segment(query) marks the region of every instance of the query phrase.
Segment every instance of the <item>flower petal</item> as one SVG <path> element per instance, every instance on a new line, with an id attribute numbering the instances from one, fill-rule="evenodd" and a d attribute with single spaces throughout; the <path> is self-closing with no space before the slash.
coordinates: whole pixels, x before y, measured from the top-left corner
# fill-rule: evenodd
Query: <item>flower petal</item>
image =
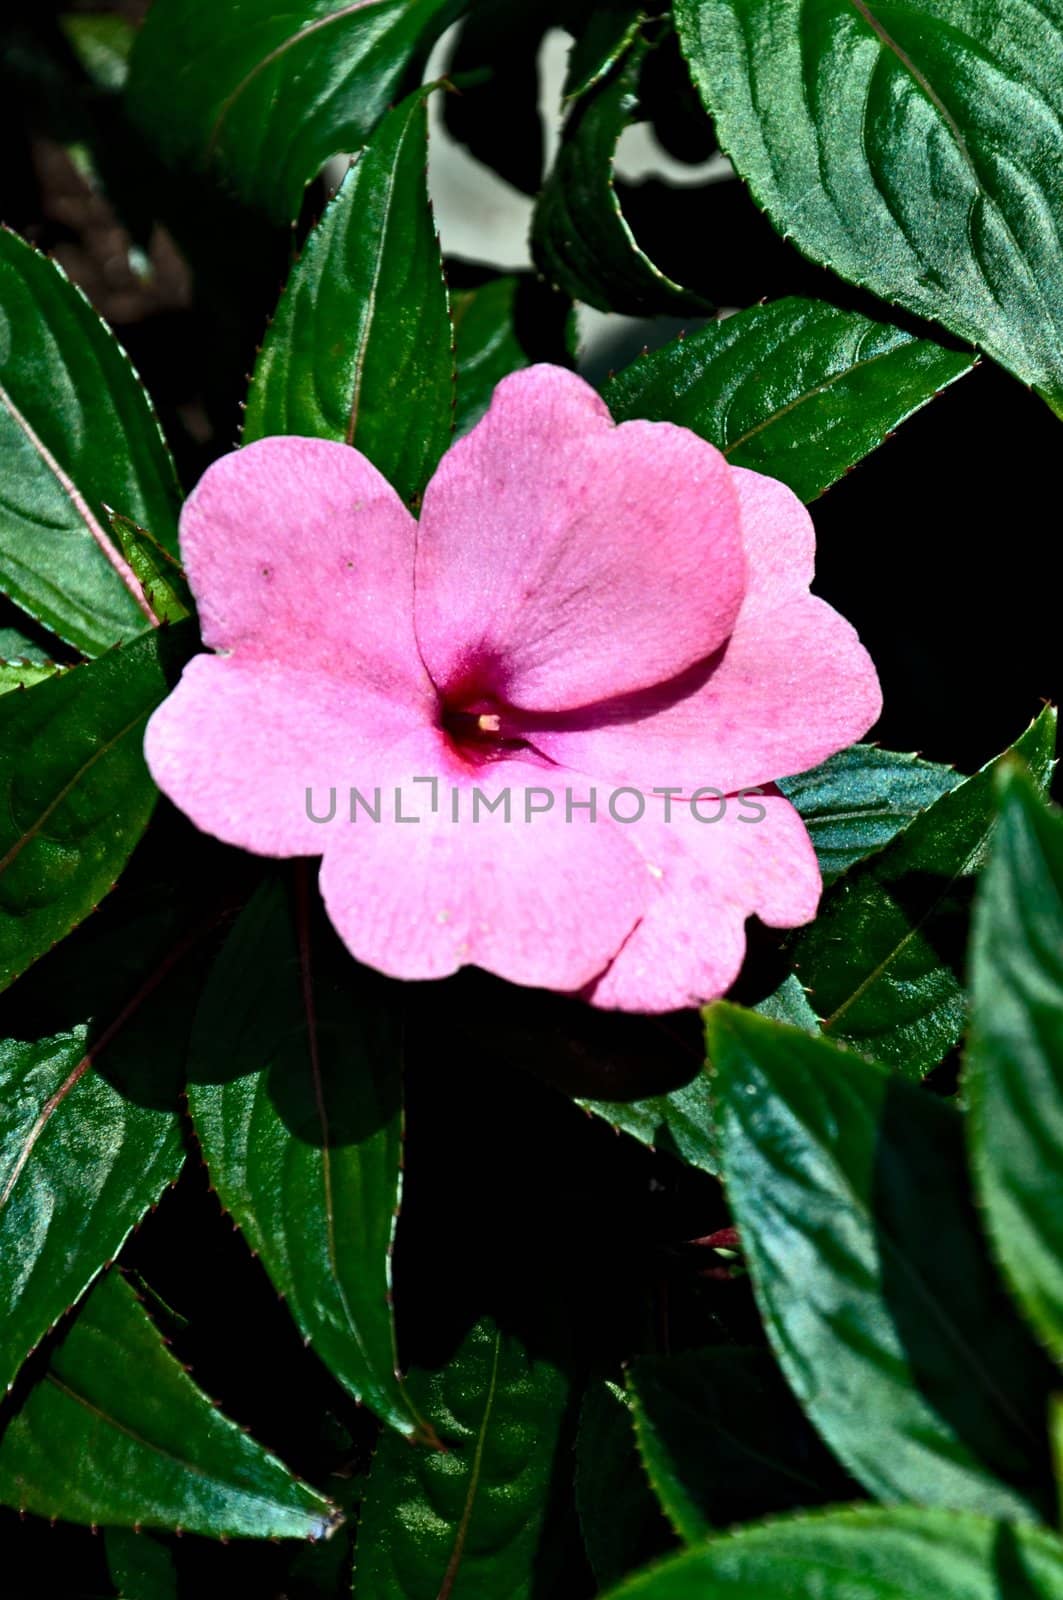
<path id="1" fill-rule="evenodd" d="M 336 790 L 338 819 L 342 822 L 349 810 L 348 788 L 376 781 L 371 774 L 387 769 L 387 751 L 414 726 L 418 712 L 338 678 L 276 664 L 203 654 L 188 662 L 178 686 L 150 718 L 145 737 L 145 758 L 158 787 L 201 829 L 229 843 L 262 855 L 280 857 L 321 854 L 330 828 L 308 816 L 307 790 L 316 816 L 326 817 L 332 788 Z"/>
<path id="2" fill-rule="evenodd" d="M 623 697 L 528 729 L 534 745 L 553 761 L 596 778 L 643 787 L 674 786 L 688 794 L 703 784 L 727 793 L 806 770 L 864 735 L 881 713 L 881 694 L 874 666 L 852 626 L 821 599 L 806 593 L 813 569 L 814 532 L 807 511 L 787 488 L 757 474 L 736 469 L 749 567 L 748 592 L 730 640 L 717 658 L 683 677 L 639 697 Z"/>
<path id="3" fill-rule="evenodd" d="M 722 645 L 736 617 L 744 589 L 744 560 L 731 470 L 716 448 L 677 425 L 636 421 L 615 426 L 603 402 L 583 380 L 563 369 L 543 365 L 512 374 L 498 386 L 485 419 L 448 451 L 425 492 L 418 533 L 415 615 L 421 654 L 436 685 L 453 696 L 491 697 L 517 708 L 544 711 L 569 709 L 668 679 Z"/>
<path id="4" fill-rule="evenodd" d="M 789 487 L 772 478 L 745 468 L 731 468 L 739 502 L 743 544 L 747 561 L 747 584 L 741 612 L 747 619 L 755 609 L 775 610 L 785 598 L 807 593 L 815 574 L 815 528 L 807 509 Z"/>
<path id="5" fill-rule="evenodd" d="M 689 805 L 674 803 L 671 822 L 632 826 L 629 833 L 645 862 L 654 895 L 642 919 L 609 968 L 590 991 L 589 998 L 599 1007 L 659 1013 L 705 1002 L 724 993 L 737 978 L 745 954 L 745 918 L 754 914 L 773 927 L 793 927 L 813 918 L 821 890 L 820 874 L 808 833 L 794 808 L 775 792 L 740 802 L 731 797 L 718 821 L 699 821 Z M 720 807 L 708 801 L 700 808 L 703 818 L 712 818 Z M 765 813 L 756 821 L 755 805 Z"/>
<path id="6" fill-rule="evenodd" d="M 379 824 L 363 816 L 346 828 L 330 831 L 320 875 L 326 911 L 356 958 L 391 975 L 407 979 L 440 978 L 471 963 L 519 984 L 576 991 L 601 972 L 623 943 L 642 911 L 649 886 L 638 856 L 621 829 L 607 821 L 590 822 L 584 811 L 566 817 L 564 794 L 550 770 L 517 761 L 499 761 L 454 786 L 440 784 L 438 809 L 432 813 L 426 788 L 418 805 L 409 803 L 410 786 L 404 784 L 405 815 L 419 815 L 419 822 L 401 825 L 387 801 Z M 447 773 L 448 762 L 421 737 L 408 743 L 408 774 Z M 472 820 L 472 790 L 477 787 L 495 801 L 507 786 L 513 799 L 508 823 L 501 809 Z M 549 811 L 524 819 L 525 789 L 539 789 L 536 805 L 554 797 Z M 458 794 L 459 821 L 453 821 L 453 795 Z"/>
<path id="7" fill-rule="evenodd" d="M 428 691 L 413 632 L 413 575 L 416 523 L 391 486 L 359 451 L 335 441 L 280 436 L 257 441 L 220 459 L 208 468 L 182 511 L 180 530 L 182 556 L 198 606 L 205 645 L 238 653 L 243 660 L 285 659 L 364 682 L 400 696 Z"/>

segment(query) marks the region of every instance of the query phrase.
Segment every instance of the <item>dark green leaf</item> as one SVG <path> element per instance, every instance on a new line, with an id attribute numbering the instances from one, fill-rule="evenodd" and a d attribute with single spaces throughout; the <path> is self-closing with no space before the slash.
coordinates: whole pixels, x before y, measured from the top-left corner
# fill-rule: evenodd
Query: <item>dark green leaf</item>
<path id="1" fill-rule="evenodd" d="M 791 973 L 778 985 L 777 989 L 751 1008 L 760 1014 L 773 1020 L 788 1023 L 812 1034 L 819 1034 L 819 1020 L 811 1006 L 805 991 L 795 975 Z M 710 1014 L 711 1008 L 705 1008 L 702 1014 L 706 1019 Z"/>
<path id="2" fill-rule="evenodd" d="M 472 1331 L 451 1363 L 437 1372 L 411 1372 L 408 1387 L 422 1413 L 432 1419 L 445 1450 L 413 1448 L 392 1433 L 382 1437 L 363 1502 L 356 1551 L 354 1594 L 360 1600 L 435 1600 L 449 1594 L 531 1600 L 533 1575 L 543 1556 L 541 1547 L 561 1422 L 567 1399 L 567 1382 L 550 1363 L 532 1358 L 520 1342 L 484 1322 Z"/>
<path id="3" fill-rule="evenodd" d="M 0 699 L 0 990 L 87 915 L 111 887 L 145 828 L 157 796 L 141 751 L 146 719 L 171 688 L 172 666 L 189 641 L 182 629 L 150 633 L 100 659 Z"/>
<path id="4" fill-rule="evenodd" d="M 962 782 L 962 777 L 949 767 L 922 761 L 913 754 L 892 752 L 869 745 L 853 745 L 806 773 L 780 780 L 778 786 L 802 816 L 814 844 L 825 883 L 829 884 L 857 861 L 880 850 L 909 825 L 913 818 Z"/>
<path id="5" fill-rule="evenodd" d="M 639 32 L 641 16 L 639 8 L 625 0 L 607 0 L 601 4 L 592 4 L 586 21 L 581 18 L 569 56 L 564 87 L 565 100 L 577 100 L 597 85 L 612 69 L 629 48 Z"/>
<path id="6" fill-rule="evenodd" d="M 704 1067 L 703 1041 L 693 1012 L 681 1020 L 601 1011 L 565 996 L 537 990 L 521 1007 L 513 1007 L 511 986 L 470 968 L 457 987 L 444 986 L 442 1022 L 458 1038 L 474 1041 L 476 1048 L 548 1082 L 583 1109 L 644 1144 L 714 1174 L 717 1170 L 712 1132 L 710 1083 Z"/>
<path id="7" fill-rule="evenodd" d="M 659 46 L 648 59 L 640 88 L 642 110 L 651 124 L 655 143 L 669 156 L 688 167 L 707 163 L 719 154 L 714 128 L 705 113 L 672 25 L 664 26 Z M 683 212 L 680 207 L 671 220 L 672 226 L 662 217 L 655 231 L 671 234 L 673 245 L 675 228 L 683 226 Z M 653 193 L 663 203 L 672 184 L 652 180 L 647 186 L 647 201 Z M 708 200 L 703 183 L 688 189 L 687 200 L 692 203 Z M 738 267 L 741 254 L 735 252 L 732 239 L 728 238 L 727 256 Z M 721 160 L 717 160 L 717 177 L 727 177 Z M 683 196 L 673 190 L 672 197 L 679 204 Z M 701 238 L 702 246 L 708 234 L 707 227 Z M 684 257 L 689 260 L 692 252 L 684 251 Z"/>
<path id="8" fill-rule="evenodd" d="M 783 480 L 806 502 L 813 500 L 884 440 L 896 427 L 974 365 L 972 354 L 955 352 L 891 326 L 819 301 L 790 298 L 755 307 L 701 328 L 641 358 L 609 380 L 602 393 L 616 418 L 643 417 L 687 426 L 721 448 L 734 464 Z"/>
<path id="9" fill-rule="evenodd" d="M 508 374 L 530 364 L 517 338 L 514 322 L 515 301 L 520 279 L 513 275 L 492 280 L 478 288 L 452 293 L 451 300 L 455 332 L 457 395 L 455 422 L 458 436 L 467 432 L 485 413 L 495 386 Z"/>
<path id="10" fill-rule="evenodd" d="M 244 0 L 223 6 L 204 6 L 200 0 L 156 0 L 134 46 L 128 92 L 129 111 L 169 162 L 178 167 L 217 165 L 242 197 L 284 223 L 298 215 L 304 188 L 334 153 L 358 148 L 374 129 L 409 72 L 424 60 L 436 37 L 464 8 L 464 0 L 297 0 L 281 9 L 270 0 Z"/>
<path id="11" fill-rule="evenodd" d="M 908 1076 L 921 1076 L 938 1064 L 960 1039 L 967 1016 L 962 980 L 973 875 L 984 864 L 995 817 L 994 776 L 1002 757 L 939 798 L 879 853 L 845 873 L 824 898 L 817 920 L 798 941 L 793 963 L 825 1030 L 864 1049 Z M 1014 746 L 1028 763 L 1039 785 L 1046 784 L 1053 765 L 1056 714 L 1048 707 Z"/>
<path id="12" fill-rule="evenodd" d="M 650 1481 L 670 1521 L 685 1543 L 698 1542 L 714 1529 L 777 1511 L 822 1503 L 845 1494 L 846 1480 L 795 1404 L 768 1352 L 758 1349 L 719 1347 L 665 1356 L 641 1357 L 629 1368 L 628 1383 L 642 1461 Z"/>
<path id="13" fill-rule="evenodd" d="M 330 1474 L 328 1484 L 329 1492 L 346 1521 L 327 1540 L 299 1546 L 293 1550 L 288 1563 L 284 1593 L 294 1600 L 337 1600 L 350 1594 L 353 1548 L 357 1532 L 358 1511 L 364 1490 L 365 1472 L 351 1471 L 344 1462 L 341 1471 Z"/>
<path id="14" fill-rule="evenodd" d="M 979 1191 L 990 1233 L 1007 1279 L 1032 1324 L 1057 1359 L 1063 1359 L 1063 817 L 1044 806 L 1034 786 L 1019 768 L 1003 769 L 1002 810 L 988 866 L 979 891 L 971 958 L 972 1022 L 967 1077 L 971 1100 L 971 1143 Z"/>
<path id="15" fill-rule="evenodd" d="M 322 918 L 311 919 L 309 900 L 301 888 L 290 902 L 285 882 L 277 877 L 264 884 L 235 926 L 211 975 L 197 1014 L 190 1054 L 188 1099 L 196 1131 L 216 1191 L 265 1265 L 305 1338 L 345 1386 L 394 1427 L 411 1434 L 421 1422 L 398 1379 L 390 1298 L 390 1257 L 400 1190 L 401 1144 L 401 1061 L 399 1016 L 391 989 L 383 980 L 355 965 Z"/>
<path id="16" fill-rule="evenodd" d="M 0 1502 L 13 1507 L 82 1524 L 175 1528 L 212 1536 L 313 1538 L 328 1533 L 333 1517 L 331 1505 L 215 1409 L 167 1350 L 153 1323 L 119 1273 L 111 1272 L 96 1285 L 53 1355 L 47 1371 L 9 1423 L 0 1442 Z"/>
<path id="17" fill-rule="evenodd" d="M 1063 1590 L 1063 1543 L 1041 1530 L 943 1511 L 904 1508 L 842 1510 L 745 1529 L 679 1555 L 612 1591 L 616 1600 L 781 1600 L 948 1600 L 1058 1600 Z"/>
<path id="18" fill-rule="evenodd" d="M 575 1495 L 584 1545 L 597 1581 L 602 1586 L 615 1581 L 675 1543 L 651 1491 L 637 1450 L 632 1413 L 622 1390 L 603 1379 L 589 1386 L 581 1408 L 576 1445 Z"/>
<path id="19" fill-rule="evenodd" d="M 1059 407 L 1063 406 L 1063 301 L 1056 290 L 1063 276 L 1063 169 L 1055 158 L 1063 106 L 1063 17 L 1058 0 L 1000 6 L 992 0 L 925 0 L 919 5 L 873 0 L 823 0 L 813 11 L 785 0 L 677 0 L 675 12 L 683 47 L 721 143 L 771 220 L 809 256 L 854 281 L 977 344 Z"/>
<path id="20" fill-rule="evenodd" d="M 119 91 L 127 80 L 129 59 L 135 36 L 135 26 L 129 18 L 111 13 L 81 14 L 68 12 L 59 18 L 61 27 L 85 70 L 96 85 L 106 91 Z"/>
<path id="21" fill-rule="evenodd" d="M 681 288 L 658 269 L 639 246 L 625 220 L 613 184 L 613 164 L 619 137 L 637 111 L 639 81 L 647 47 L 643 39 L 635 39 L 610 73 L 587 89 L 573 105 L 563 130 L 561 148 L 538 202 L 533 229 L 533 250 L 538 267 L 547 279 L 567 294 L 600 309 L 638 315 L 691 312 L 704 314 L 709 308 L 701 298 Z"/>
<path id="22" fill-rule="evenodd" d="M 265 339 L 248 395 L 243 441 L 284 433 L 325 437 L 358 446 L 407 500 L 420 492 L 449 441 L 453 424 L 454 384 L 453 339 L 439 249 L 426 189 L 427 118 L 424 92 L 418 92 L 391 113 L 355 163 L 308 240 Z"/>
<path id="23" fill-rule="evenodd" d="M 999 1287 L 969 1198 L 961 1116 L 951 1104 L 828 1042 L 722 1003 L 709 1018 L 709 1043 L 714 1061 L 728 1195 L 769 1337 L 785 1375 L 807 1414 L 839 1458 L 875 1497 L 1027 1519 L 1052 1507 L 1045 1421 L 1051 1375 Z"/>
<path id="24" fill-rule="evenodd" d="M 450 292 L 455 334 L 457 377 L 456 431 L 460 435 L 468 431 L 485 413 L 495 386 L 509 373 L 541 360 L 567 365 L 570 359 L 566 326 L 571 304 L 531 275 L 496 277 L 470 289 Z"/>
<path id="25" fill-rule="evenodd" d="M 104 1546 L 109 1574 L 120 1600 L 178 1600 L 178 1581 L 172 1553 L 157 1537 L 123 1528 L 109 1528 L 104 1531 Z"/>
<path id="26" fill-rule="evenodd" d="M 176 549 L 177 482 L 154 413 L 127 357 L 82 294 L 67 279 L 60 268 L 9 231 L 0 228 L 0 446 L 4 459 L 4 486 L 0 504 L 0 587 L 23 609 L 87 655 L 97 655 L 116 642 L 142 632 L 153 619 L 136 582 L 105 526 L 108 505 L 149 529 L 160 543 Z"/>
<path id="27" fill-rule="evenodd" d="M 0 627 L 0 658 L 8 661 L 15 660 L 47 665 L 51 662 L 49 653 L 31 639 L 29 635 L 14 627 Z"/>
<path id="28" fill-rule="evenodd" d="M 24 1358 L 120 1248 L 125 1237 L 178 1174 L 184 1155 L 178 1111 L 178 1094 L 190 1027 L 189 954 L 204 928 L 175 935 L 167 920 L 158 933 L 137 919 L 121 938 L 104 945 L 98 982 L 100 1010 L 88 1021 L 62 1034 L 29 1042 L 0 1041 L 0 1301 L 6 1309 L 0 1335 L 0 1390 L 10 1387 Z"/>
<path id="29" fill-rule="evenodd" d="M 577 1098 L 578 1104 L 649 1147 L 665 1151 L 711 1174 L 719 1172 L 709 1075 L 701 1070 L 686 1084 L 666 1094 L 633 1101 L 611 1101 Z"/>

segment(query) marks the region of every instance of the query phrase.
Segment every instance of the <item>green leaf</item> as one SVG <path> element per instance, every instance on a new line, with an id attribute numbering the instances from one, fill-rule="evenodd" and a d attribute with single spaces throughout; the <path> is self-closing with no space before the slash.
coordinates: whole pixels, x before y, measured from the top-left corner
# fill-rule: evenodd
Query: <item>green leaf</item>
<path id="1" fill-rule="evenodd" d="M 563 130 L 561 147 L 536 208 L 532 238 L 535 263 L 546 278 L 568 295 L 603 310 L 647 316 L 659 312 L 704 314 L 710 309 L 700 297 L 682 288 L 661 272 L 641 249 L 625 219 L 613 184 L 613 166 L 618 140 L 637 110 L 639 81 L 648 45 L 637 37 L 606 76 L 588 87 L 573 105 Z"/>
<path id="2" fill-rule="evenodd" d="M 437 1372 L 411 1372 L 408 1386 L 421 1412 L 432 1419 L 445 1450 L 414 1449 L 392 1433 L 382 1437 L 363 1501 L 356 1552 L 354 1593 L 358 1600 L 434 1600 L 452 1593 L 531 1600 L 534 1575 L 543 1557 L 543 1529 L 551 1491 L 554 1459 L 569 1388 L 559 1371 L 487 1322 L 473 1329 L 451 1362 Z"/>
<path id="3" fill-rule="evenodd" d="M 108 1571 L 120 1600 L 179 1600 L 177 1573 L 171 1551 L 154 1536 L 122 1528 L 107 1528 L 103 1535 Z"/>
<path id="4" fill-rule="evenodd" d="M 388 983 L 354 964 L 322 917 L 312 916 L 302 877 L 291 902 L 283 878 L 271 878 L 263 885 L 237 922 L 209 979 L 198 1010 L 190 1052 L 188 1098 L 195 1129 L 217 1194 L 259 1256 L 305 1338 L 343 1384 L 391 1425 L 408 1434 L 423 1426 L 397 1375 L 389 1265 L 400 1192 L 402 1116 L 400 1014 Z"/>
<path id="5" fill-rule="evenodd" d="M 634 42 L 640 30 L 641 18 L 639 7 L 624 0 L 607 0 L 606 4 L 592 4 L 589 17 L 579 19 L 581 23 L 569 54 L 564 87 L 564 98 L 568 101 L 578 100 L 604 79 Z"/>
<path id="6" fill-rule="evenodd" d="M 23 658 L 17 659 L 0 659 L 0 695 L 20 689 L 27 689 L 56 675 L 67 669 L 51 661 L 34 661 Z"/>
<path id="7" fill-rule="evenodd" d="M 283 1594 L 294 1600 L 337 1600 L 350 1594 L 354 1542 L 357 1534 L 357 1518 L 364 1487 L 366 1471 L 353 1469 L 348 1462 L 339 1462 L 339 1469 L 330 1473 L 328 1484 L 330 1494 L 345 1522 L 324 1541 L 301 1545 L 293 1550 L 287 1563 Z"/>
<path id="8" fill-rule="evenodd" d="M 455 335 L 457 393 L 455 419 L 456 433 L 460 436 L 469 430 L 485 413 L 495 386 L 508 374 L 529 364 L 517 337 L 513 319 L 516 294 L 521 280 L 515 276 L 493 279 L 479 288 L 451 293 Z"/>
<path id="9" fill-rule="evenodd" d="M 904 1600 L 1058 1600 L 1063 1590 L 1063 1543 L 1039 1529 L 936 1510 L 860 1508 L 778 1521 L 714 1539 L 637 1576 L 611 1593 L 618 1600 Z"/>
<path id="10" fill-rule="evenodd" d="M 701 1070 L 686 1084 L 666 1094 L 633 1101 L 611 1101 L 576 1097 L 577 1104 L 653 1149 L 663 1150 L 713 1175 L 719 1172 L 709 1074 Z"/>
<path id="11" fill-rule="evenodd" d="M 178 1529 L 216 1537 L 313 1538 L 328 1533 L 334 1516 L 330 1504 L 214 1408 L 167 1350 L 156 1328 L 120 1274 L 112 1271 L 95 1287 L 52 1357 L 47 1371 L 9 1423 L 0 1442 L 0 1502 L 16 1508 L 81 1524 Z"/>
<path id="12" fill-rule="evenodd" d="M 564 323 L 571 307 L 568 301 L 552 292 L 531 274 L 493 278 L 474 288 L 450 292 L 455 334 L 457 378 L 456 431 L 459 436 L 468 431 L 486 411 L 495 386 L 510 373 L 539 360 L 567 364 L 569 360 Z"/>
<path id="13" fill-rule="evenodd" d="M 827 1031 L 856 1045 L 908 1076 L 919 1077 L 938 1064 L 960 1039 L 966 1020 L 963 971 L 972 880 L 986 858 L 995 818 L 994 778 L 1004 755 L 936 800 L 877 854 L 845 873 L 823 900 L 817 920 L 796 942 L 794 967 Z M 1053 766 L 1056 713 L 1047 707 L 1013 747 L 1029 764 L 1039 785 L 1046 785 Z"/>
<path id="14" fill-rule="evenodd" d="M 7 660 L 27 661 L 34 664 L 51 665 L 49 653 L 36 643 L 29 635 L 14 627 L 0 627 L 0 658 Z"/>
<path id="15" fill-rule="evenodd" d="M 0 990 L 84 918 L 110 889 L 146 826 L 158 795 L 141 753 L 146 719 L 171 688 L 175 663 L 190 640 L 182 628 L 149 634 L 92 662 L 0 699 Z"/>
<path id="16" fill-rule="evenodd" d="M 789 973 L 774 991 L 751 1007 L 765 1017 L 792 1025 L 812 1034 L 819 1034 L 819 1021 L 802 986 L 794 974 Z M 703 1008 L 702 1015 L 705 1020 L 711 1015 L 711 1006 Z"/>
<path id="17" fill-rule="evenodd" d="M 205 929 L 177 932 L 168 917 L 160 928 L 135 920 L 100 948 L 99 1008 L 90 1020 L 59 1034 L 31 1041 L 0 1041 L 0 1301 L 6 1310 L 0 1334 L 0 1391 L 10 1387 L 24 1358 L 118 1251 L 130 1231 L 177 1176 L 185 1158 L 177 1102 L 190 1027 L 192 1000 L 187 956 Z"/>
<path id="18" fill-rule="evenodd" d="M 1016 765 L 1002 770 L 1002 809 L 992 853 L 979 890 L 971 954 L 972 1020 L 966 1079 L 971 1101 L 971 1147 L 979 1194 L 996 1252 L 1008 1281 L 1034 1328 L 1058 1360 L 1063 1358 L 1063 816 L 1043 804 L 1034 785 Z"/>
<path id="19" fill-rule="evenodd" d="M 426 190 L 427 117 L 425 92 L 420 91 L 391 112 L 355 163 L 308 240 L 281 299 L 257 363 L 248 396 L 243 442 L 274 434 L 309 434 L 357 445 L 407 500 L 419 494 L 450 439 L 453 423 L 454 387 L 453 339 L 440 253 Z"/>
<path id="20" fill-rule="evenodd" d="M 639 1357 L 629 1369 L 627 1380 L 641 1455 L 647 1475 L 671 1523 L 685 1542 L 697 1543 L 713 1530 L 772 1512 L 824 1502 L 845 1493 L 845 1479 L 803 1417 L 767 1352 L 760 1349 L 717 1347 L 671 1355 Z"/>
<path id="21" fill-rule="evenodd" d="M 179 561 L 154 538 L 150 532 L 117 513 L 110 510 L 108 520 L 119 549 L 141 587 L 141 591 L 160 623 L 180 621 L 194 612 L 194 601 Z"/>
<path id="22" fill-rule="evenodd" d="M 217 167 L 242 198 L 284 223 L 298 216 L 304 189 L 332 154 L 360 147 L 375 128 L 406 77 L 422 64 L 437 36 L 463 11 L 465 0 L 296 0 L 281 9 L 271 0 L 244 0 L 218 7 L 204 6 L 200 0 L 156 0 L 134 45 L 128 89 L 129 111 L 169 163 L 179 168 Z"/>
<path id="23" fill-rule="evenodd" d="M 825 884 L 830 883 L 858 861 L 882 849 L 920 813 L 964 781 L 952 768 L 919 760 L 918 756 L 857 744 L 841 752 L 810 771 L 779 781 L 778 786 L 802 816 L 814 845 Z"/>
<path id="24" fill-rule="evenodd" d="M 1049 1425 L 1056 1482 L 1058 1507 L 1060 1519 L 1063 1519 L 1063 1396 L 1057 1394 L 1052 1397 L 1050 1405 Z"/>
<path id="25" fill-rule="evenodd" d="M 815 300 L 789 298 L 757 306 L 701 328 L 639 358 L 605 384 L 602 394 L 616 418 L 643 417 L 685 425 L 718 446 L 735 464 L 782 480 L 805 502 L 814 500 L 885 439 L 901 423 L 974 365 L 974 357 L 913 336 L 894 326 Z"/>
<path id="26" fill-rule="evenodd" d="M 606 1380 L 591 1383 L 583 1400 L 576 1443 L 575 1497 L 585 1548 L 599 1586 L 606 1586 L 675 1543 L 650 1489 L 636 1447 L 633 1416 L 622 1390 Z"/>
<path id="27" fill-rule="evenodd" d="M 0 229 L 0 450 L 4 459 L 4 493 L 0 505 L 0 588 L 33 617 L 88 656 L 98 655 L 112 644 L 140 633 L 154 620 L 137 583 L 106 528 L 107 505 L 149 528 L 160 543 L 176 550 L 177 484 L 154 412 L 126 356 L 100 318 L 58 266 L 6 229 Z"/>
<path id="28" fill-rule="evenodd" d="M 925 0 L 917 6 L 890 0 L 823 0 L 813 12 L 784 0 L 677 0 L 675 14 L 683 48 L 722 145 L 775 225 L 805 253 L 843 276 L 979 345 L 1058 408 L 1063 404 L 1063 304 L 1057 291 L 1063 276 L 1063 172 L 1054 157 L 1063 109 L 1063 15 L 1057 0 L 1000 6 L 991 0 Z"/>
<path id="29" fill-rule="evenodd" d="M 66 13 L 59 18 L 60 25 L 81 64 L 95 85 L 106 91 L 117 91 L 123 88 L 128 75 L 129 60 L 135 36 L 135 27 L 128 18 L 111 13 L 89 14 Z"/>
<path id="30" fill-rule="evenodd" d="M 983 1245 L 967 1187 L 961 1116 L 953 1105 L 828 1042 L 722 1003 L 709 1018 L 709 1042 L 714 1063 L 728 1195 L 768 1335 L 785 1376 L 809 1417 L 842 1462 L 875 1497 L 1029 1519 L 1052 1506 L 1045 1420 L 1052 1375 L 1005 1298 Z"/>

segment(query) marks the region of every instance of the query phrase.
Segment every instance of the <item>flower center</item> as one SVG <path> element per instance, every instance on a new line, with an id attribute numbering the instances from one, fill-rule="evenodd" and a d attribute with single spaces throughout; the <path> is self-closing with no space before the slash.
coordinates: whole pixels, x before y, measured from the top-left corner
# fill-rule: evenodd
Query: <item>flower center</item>
<path id="1" fill-rule="evenodd" d="M 510 756 L 516 751 L 527 748 L 527 742 L 510 715 L 503 709 L 486 701 L 479 701 L 470 706 L 463 704 L 453 705 L 444 700 L 441 707 L 441 725 L 453 748 L 470 764 L 477 765 Z"/>

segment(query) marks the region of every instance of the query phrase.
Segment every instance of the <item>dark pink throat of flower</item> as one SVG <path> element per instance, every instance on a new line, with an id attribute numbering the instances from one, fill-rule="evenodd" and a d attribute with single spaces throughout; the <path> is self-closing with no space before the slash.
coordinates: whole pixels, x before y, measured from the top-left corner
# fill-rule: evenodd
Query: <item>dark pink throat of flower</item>
<path id="1" fill-rule="evenodd" d="M 586 730 L 618 723 L 636 723 L 650 718 L 704 687 L 726 652 L 726 643 L 714 654 L 698 662 L 666 682 L 564 712 L 536 712 L 510 706 L 487 686 L 498 681 L 497 664 L 479 664 L 452 687 L 439 690 L 439 723 L 456 754 L 471 767 L 521 754 L 528 760 L 554 765 L 538 748 L 537 735 L 541 730 Z"/>
<path id="2" fill-rule="evenodd" d="M 529 745 L 512 712 L 482 699 L 470 705 L 452 703 L 442 699 L 440 716 L 441 725 L 456 753 L 467 763 L 474 766 L 509 757 L 516 752 L 528 749 Z"/>

